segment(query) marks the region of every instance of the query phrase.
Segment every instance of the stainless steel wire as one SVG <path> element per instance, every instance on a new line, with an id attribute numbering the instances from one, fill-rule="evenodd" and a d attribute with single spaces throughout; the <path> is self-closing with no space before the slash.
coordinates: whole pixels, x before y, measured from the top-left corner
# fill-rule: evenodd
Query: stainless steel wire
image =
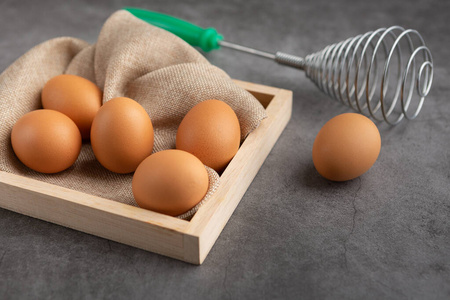
<path id="1" fill-rule="evenodd" d="M 309 55 L 304 58 L 280 52 L 273 54 L 223 41 L 219 42 L 222 46 L 272 59 L 281 64 L 292 66 L 305 71 L 306 75 L 324 92 L 333 98 L 361 113 L 379 121 L 384 121 L 391 125 L 395 125 L 405 118 L 413 119 L 418 115 L 429 92 L 433 81 L 433 59 L 430 51 L 426 46 L 422 37 L 416 30 L 406 29 L 399 26 L 394 26 L 368 32 L 326 47 L 322 50 Z"/>
<path id="2" fill-rule="evenodd" d="M 304 60 L 304 69 L 306 74 L 322 91 L 359 112 L 379 121 L 383 120 L 392 125 L 399 123 L 403 118 L 413 119 L 418 115 L 429 92 L 433 81 L 433 62 L 430 50 L 426 47 L 422 37 L 417 31 L 410 29 L 406 30 L 398 25 L 388 28 L 383 28 L 363 34 L 329 46 L 318 52 L 308 55 Z"/>

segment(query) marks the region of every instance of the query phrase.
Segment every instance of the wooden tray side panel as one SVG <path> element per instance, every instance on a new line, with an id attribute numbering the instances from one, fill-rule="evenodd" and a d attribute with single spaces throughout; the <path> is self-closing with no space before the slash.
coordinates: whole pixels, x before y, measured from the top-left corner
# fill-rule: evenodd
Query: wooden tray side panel
<path id="1" fill-rule="evenodd" d="M 268 118 L 262 121 L 260 125 L 255 131 L 250 134 L 242 145 L 239 151 L 230 163 L 221 177 L 221 184 L 213 198 L 199 210 L 189 224 L 187 233 L 200 236 L 200 263 L 204 260 L 243 196 L 262 165 L 265 159 L 270 152 L 278 138 L 290 119 L 292 107 L 292 92 L 280 89 L 273 89 L 267 92 L 275 95 L 267 108 Z M 254 86 L 243 86 L 247 89 L 251 89 Z"/>
<path id="2" fill-rule="evenodd" d="M 96 208 L 96 197 L 85 195 L 94 205 L 85 205 L 84 201 L 69 201 L 61 194 L 65 189 L 12 174 L 0 172 L 0 206 L 9 210 L 98 236 L 146 250 L 193 263 L 198 264 L 198 255 L 192 255 L 192 250 L 195 250 L 195 242 L 198 238 L 183 234 L 183 229 L 188 222 L 173 218 L 176 224 L 171 227 L 178 227 L 178 230 L 164 227 L 153 222 L 147 222 L 137 216 L 127 212 L 128 208 L 122 209 L 122 204 L 99 198 L 101 207 L 111 204 L 120 211 L 116 214 L 110 211 Z M 129 206 L 131 213 L 134 209 L 138 214 L 142 209 Z M 69 190 L 67 196 L 71 199 L 74 191 Z M 186 254 L 185 247 L 186 242 L 190 251 Z M 43 189 L 46 185 L 50 186 L 54 190 Z M 24 188 L 24 181 L 29 183 L 28 187 Z M 80 199 L 84 195 L 80 193 L 76 198 Z M 35 188 L 34 183 L 39 184 L 39 188 Z"/>

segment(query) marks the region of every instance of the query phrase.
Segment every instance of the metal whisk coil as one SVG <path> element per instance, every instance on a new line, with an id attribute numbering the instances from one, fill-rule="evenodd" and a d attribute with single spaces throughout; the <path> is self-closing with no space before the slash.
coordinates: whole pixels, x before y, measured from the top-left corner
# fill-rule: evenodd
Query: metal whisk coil
<path id="1" fill-rule="evenodd" d="M 399 123 L 403 118 L 414 119 L 419 113 L 430 90 L 433 78 L 433 62 L 430 50 L 426 47 L 422 37 L 417 31 L 410 29 L 406 30 L 399 26 L 394 26 L 387 29 L 383 28 L 363 34 L 329 46 L 318 52 L 306 56 L 298 67 L 304 69 L 307 76 L 325 93 L 356 110 L 379 121 L 383 120 L 392 125 Z M 418 98 L 414 105 L 412 105 L 414 98 Z"/>
<path id="2" fill-rule="evenodd" d="M 420 111 L 432 85 L 433 75 L 433 62 L 430 50 L 426 47 L 423 39 L 417 31 L 410 29 L 406 30 L 398 25 L 388 28 L 383 28 L 363 34 L 329 46 L 318 52 L 309 55 L 304 58 L 282 52 L 270 53 L 231 43 L 222 40 L 219 45 L 234 49 L 274 60 L 279 63 L 304 70 L 307 76 L 325 93 L 356 110 L 379 121 L 383 120 L 392 125 L 399 123 L 403 119 L 414 119 Z"/>

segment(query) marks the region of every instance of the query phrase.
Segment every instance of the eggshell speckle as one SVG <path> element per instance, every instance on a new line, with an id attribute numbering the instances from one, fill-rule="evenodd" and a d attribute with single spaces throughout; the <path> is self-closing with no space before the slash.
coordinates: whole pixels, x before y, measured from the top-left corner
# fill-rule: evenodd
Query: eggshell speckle
<path id="1" fill-rule="evenodd" d="M 353 179 L 363 174 L 370 169 L 377 159 L 379 155 L 381 147 L 381 140 L 379 132 L 375 124 L 369 119 L 361 114 L 353 113 L 346 113 L 337 116 L 328 121 L 321 129 L 315 139 L 312 153 L 314 165 L 318 172 L 324 177 L 330 180 L 337 181 L 344 181 Z"/>
<path id="2" fill-rule="evenodd" d="M 179 150 L 171 149 L 155 153 L 144 160 L 138 167 L 133 177 L 132 184 L 132 190 L 137 203 L 140 207 L 173 216 L 181 215 L 192 208 L 203 199 L 207 192 L 209 181 L 207 172 L 204 166 L 198 158 L 187 152 Z"/>
<path id="3" fill-rule="evenodd" d="M 19 119 L 13 127 L 11 134 L 11 141 L 13 149 L 20 161 L 33 170 L 44 173 L 56 173 L 64 170 L 71 166 L 76 160 L 80 152 L 82 143 L 81 135 L 76 125 L 70 118 L 63 114 L 53 110 L 42 109 L 27 113 Z"/>
<path id="4" fill-rule="evenodd" d="M 178 129 L 176 139 L 176 148 L 189 152 L 197 157 L 206 165 L 219 172 L 223 170 L 238 151 L 240 143 L 240 128 L 239 121 L 235 113 L 231 107 L 223 101 L 215 100 L 208 100 L 200 103 L 193 107 L 186 115 L 182 121 Z"/>
<path id="5" fill-rule="evenodd" d="M 97 159 L 103 166 L 111 171 L 118 173 L 129 173 L 135 171 L 138 165 L 147 157 L 151 154 L 153 148 L 154 138 L 154 133 L 151 119 L 143 107 L 138 103 L 130 98 L 122 97 L 117 97 L 105 103 L 99 110 L 93 121 L 91 131 L 91 143 L 93 151 Z"/>
<path id="6" fill-rule="evenodd" d="M 74 75 L 63 74 L 52 78 L 45 85 L 42 91 L 41 98 L 43 108 L 55 110 L 60 112 L 66 115 L 73 120 L 80 130 L 83 139 L 89 139 L 91 126 L 92 122 L 102 103 L 102 91 L 92 82 L 82 77 Z"/>

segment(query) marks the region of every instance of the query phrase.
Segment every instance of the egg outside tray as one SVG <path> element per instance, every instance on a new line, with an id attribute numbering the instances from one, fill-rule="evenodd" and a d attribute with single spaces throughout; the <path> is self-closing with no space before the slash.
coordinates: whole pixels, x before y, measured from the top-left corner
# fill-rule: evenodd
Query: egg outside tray
<path id="1" fill-rule="evenodd" d="M 187 221 L 65 188 L 17 175 L 0 171 L 0 207 L 84 232 L 191 263 L 200 265 L 206 257 L 272 148 L 291 117 L 292 103 L 292 91 L 235 80 L 234 82 L 254 95 L 266 109 L 268 117 L 262 121 L 258 128 L 248 135 L 236 155 L 221 175 L 220 184 L 213 196 L 198 210 L 191 220 Z"/>

